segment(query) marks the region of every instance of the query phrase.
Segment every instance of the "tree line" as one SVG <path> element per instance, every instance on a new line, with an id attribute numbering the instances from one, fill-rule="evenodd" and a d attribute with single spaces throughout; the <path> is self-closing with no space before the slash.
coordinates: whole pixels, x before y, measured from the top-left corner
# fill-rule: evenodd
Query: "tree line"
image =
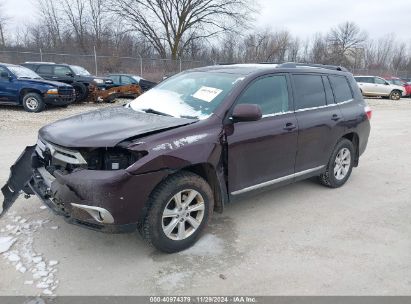
<path id="1" fill-rule="evenodd" d="M 287 30 L 277 31 L 269 28 L 263 29 L 253 27 L 258 10 L 253 0 L 35 0 L 36 11 L 30 14 L 37 16 L 30 23 L 21 25 L 17 29 L 11 27 L 12 17 L 4 15 L 0 1 L 0 48 L 11 50 L 49 50 L 82 54 L 91 54 L 95 47 L 100 54 L 112 56 L 125 56 L 151 58 L 192 59 L 210 63 L 253 62 L 278 62 L 291 61 L 343 65 L 355 71 L 366 70 L 393 74 L 404 73 L 411 76 L 411 45 L 395 39 L 394 35 L 379 37 L 370 37 L 353 22 L 348 21 L 331 27 L 327 32 L 313 34 L 311 38 L 303 39 Z"/>

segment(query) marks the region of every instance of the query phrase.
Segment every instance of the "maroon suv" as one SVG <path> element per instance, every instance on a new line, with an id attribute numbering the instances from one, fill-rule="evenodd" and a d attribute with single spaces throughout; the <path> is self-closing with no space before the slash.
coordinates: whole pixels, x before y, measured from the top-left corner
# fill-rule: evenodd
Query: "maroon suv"
<path id="1" fill-rule="evenodd" d="M 195 243 L 211 218 L 213 211 L 222 212 L 225 204 L 254 191 L 262 190 L 316 176 L 322 184 L 334 188 L 342 186 L 349 178 L 353 167 L 358 166 L 360 156 L 365 150 L 369 135 L 371 114 L 352 75 L 340 67 L 288 63 L 279 65 L 269 64 L 231 65 L 206 67 L 184 72 L 168 79 L 125 106 L 94 111 L 58 121 L 42 128 L 36 145 L 27 147 L 16 163 L 12 166 L 10 179 L 2 189 L 4 196 L 3 215 L 23 190 L 28 195 L 35 194 L 49 207 L 69 222 L 104 232 L 126 232 L 138 229 L 147 240 L 162 251 L 173 252 L 185 249 Z"/>

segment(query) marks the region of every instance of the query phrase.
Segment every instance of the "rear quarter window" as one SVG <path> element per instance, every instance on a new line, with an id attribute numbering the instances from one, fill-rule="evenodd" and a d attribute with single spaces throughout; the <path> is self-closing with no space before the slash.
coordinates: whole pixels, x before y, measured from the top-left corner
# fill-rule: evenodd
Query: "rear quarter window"
<path id="1" fill-rule="evenodd" d="M 299 74 L 294 74 L 293 77 L 295 89 L 295 110 L 317 107 L 324 106 L 326 105 L 326 95 L 321 75 Z"/>
<path id="2" fill-rule="evenodd" d="M 53 74 L 53 66 L 49 65 L 42 65 L 44 66 L 39 66 L 37 70 L 37 73 L 40 74 Z"/>
<path id="3" fill-rule="evenodd" d="M 336 103 L 339 103 L 353 99 L 353 97 L 351 89 L 348 82 L 347 78 L 343 76 L 329 76 L 329 77 L 334 94 Z"/>

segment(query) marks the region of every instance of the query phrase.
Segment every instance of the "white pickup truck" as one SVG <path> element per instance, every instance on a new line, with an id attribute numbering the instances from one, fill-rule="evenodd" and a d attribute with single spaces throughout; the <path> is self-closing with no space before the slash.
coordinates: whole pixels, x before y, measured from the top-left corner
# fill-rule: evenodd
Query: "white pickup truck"
<path id="1" fill-rule="evenodd" d="M 392 100 L 399 100 L 401 97 L 406 95 L 406 91 L 404 87 L 392 84 L 380 77 L 374 76 L 354 76 L 355 80 L 356 80 L 361 91 L 364 96 L 380 96 L 384 98 L 389 98 Z"/>

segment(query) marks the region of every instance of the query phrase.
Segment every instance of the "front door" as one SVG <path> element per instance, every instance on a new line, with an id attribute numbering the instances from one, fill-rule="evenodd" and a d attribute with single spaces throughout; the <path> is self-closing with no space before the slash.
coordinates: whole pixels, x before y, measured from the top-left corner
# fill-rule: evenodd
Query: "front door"
<path id="1" fill-rule="evenodd" d="M 239 122 L 229 126 L 227 135 L 228 149 L 228 182 L 229 192 L 233 195 L 240 194 L 285 180 L 293 176 L 297 144 L 297 123 L 289 96 L 290 87 L 287 75 L 276 74 L 259 78 L 251 83 L 243 92 L 237 100 L 235 104 L 258 104 L 261 108 L 263 116 L 262 120 L 251 122 Z"/>
<path id="2" fill-rule="evenodd" d="M 0 77 L 0 103 L 17 103 L 18 101 L 17 96 L 18 98 L 18 90 L 15 79 L 10 79 L 8 75 L 10 75 L 9 71 L 6 69 L 2 67 L 0 67 L 0 75 L 4 74 L 2 75 L 5 77 Z"/>

